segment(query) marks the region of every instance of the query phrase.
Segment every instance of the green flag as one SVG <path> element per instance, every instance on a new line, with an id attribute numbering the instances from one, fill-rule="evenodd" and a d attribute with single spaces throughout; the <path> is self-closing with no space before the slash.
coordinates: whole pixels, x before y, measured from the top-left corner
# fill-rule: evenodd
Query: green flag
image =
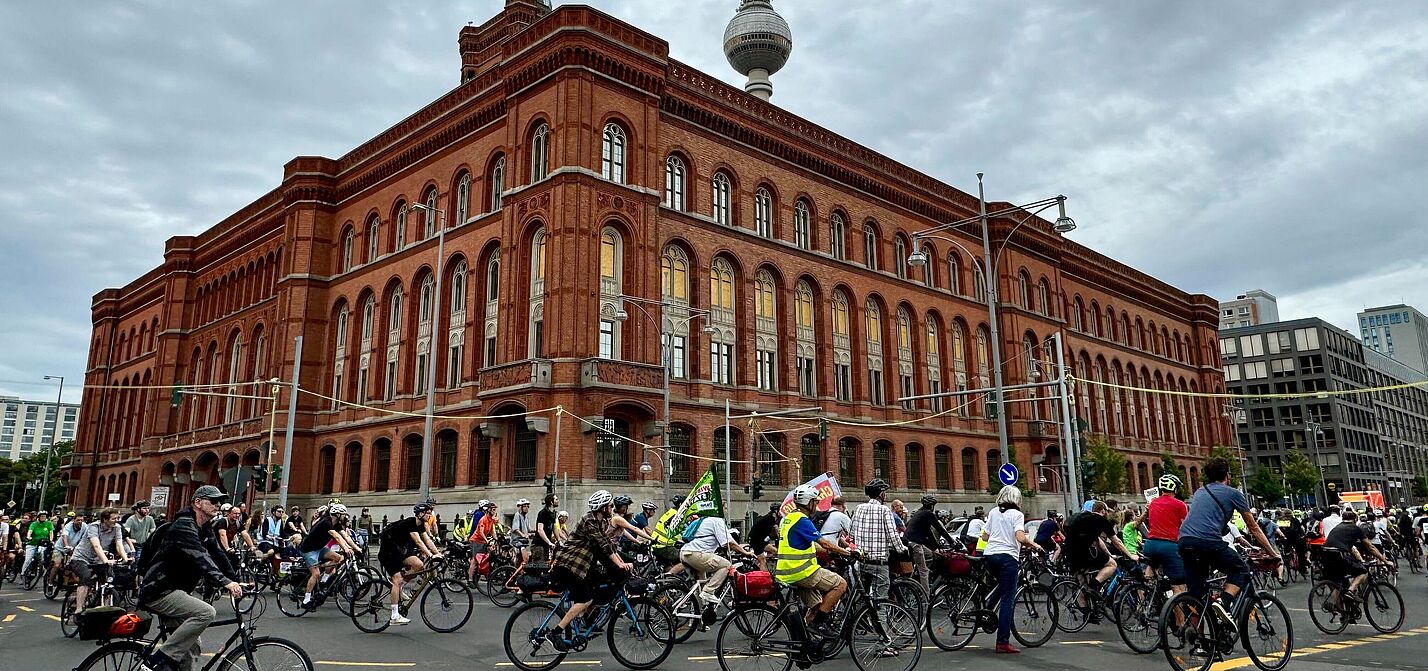
<path id="1" fill-rule="evenodd" d="M 678 537 L 682 532 L 684 527 L 694 515 L 724 517 L 722 498 L 718 480 L 712 466 L 694 485 L 682 504 L 676 517 L 676 527 L 673 531 L 673 536 Z"/>

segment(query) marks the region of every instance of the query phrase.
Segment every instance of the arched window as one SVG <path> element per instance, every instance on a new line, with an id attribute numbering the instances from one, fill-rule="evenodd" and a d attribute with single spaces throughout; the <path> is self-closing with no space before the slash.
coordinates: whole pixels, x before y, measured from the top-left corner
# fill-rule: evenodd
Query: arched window
<path id="1" fill-rule="evenodd" d="M 778 342 L 776 290 L 772 276 L 767 271 L 761 270 L 756 273 L 755 279 L 756 381 L 759 388 L 766 391 L 773 391 L 777 389 L 778 352 Z"/>
<path id="2" fill-rule="evenodd" d="M 1081 298 L 1077 297 L 1074 302 L 1071 316 L 1072 326 L 1073 330 L 1080 331 L 1084 331 L 1083 317 L 1085 309 Z"/>
<path id="3" fill-rule="evenodd" d="M 379 251 L 380 218 L 374 214 L 370 219 L 367 226 L 367 255 L 366 262 L 371 263 L 377 259 Z"/>
<path id="4" fill-rule="evenodd" d="M 428 274 L 422 279 L 419 289 L 418 312 L 418 334 L 414 372 L 415 378 L 414 393 L 420 395 L 425 393 L 428 382 L 428 360 L 431 355 L 431 349 L 433 330 L 433 318 L 435 307 L 434 280 L 432 274 Z"/>
<path id="5" fill-rule="evenodd" d="M 689 307 L 689 259 L 682 248 L 672 245 L 665 248 L 661 261 L 662 300 L 667 304 L 664 325 L 668 334 L 666 344 L 671 378 L 688 379 L 689 320 L 687 319 Z"/>
<path id="6" fill-rule="evenodd" d="M 907 243 L 900 234 L 895 236 L 894 247 L 894 252 L 895 256 L 894 261 L 895 266 L 894 270 L 897 277 L 906 279 L 908 275 L 907 262 Z"/>
<path id="7" fill-rule="evenodd" d="M 940 325 L 934 315 L 928 314 L 925 318 L 925 334 L 924 353 L 928 386 L 927 393 L 932 394 L 938 394 L 943 393 L 942 383 L 941 339 Z M 930 403 L 931 409 L 935 412 L 941 412 L 943 400 L 939 398 L 931 398 Z"/>
<path id="8" fill-rule="evenodd" d="M 355 233 L 350 227 L 344 230 L 342 241 L 341 260 L 341 271 L 344 272 L 350 271 L 354 264 Z"/>
<path id="9" fill-rule="evenodd" d="M 1038 283 L 1037 296 L 1037 307 L 1040 313 L 1044 315 L 1051 316 L 1053 312 L 1051 308 L 1050 295 L 1049 287 L 1046 279 L 1042 278 Z"/>
<path id="10" fill-rule="evenodd" d="M 839 212 L 834 211 L 830 218 L 830 237 L 829 242 L 830 248 L 830 252 L 835 259 L 842 260 L 846 259 L 846 225 L 843 215 Z"/>
<path id="11" fill-rule="evenodd" d="M 340 401 L 342 397 L 348 332 L 349 312 L 347 307 L 344 303 L 338 310 L 335 321 L 334 336 L 334 350 L 332 384 L 330 394 L 332 398 L 332 409 L 336 410 L 341 408 Z M 228 399 L 230 407 L 233 399 Z"/>
<path id="12" fill-rule="evenodd" d="M 897 313 L 898 380 L 900 398 L 905 398 L 915 394 L 914 388 L 912 342 L 914 338 L 911 325 L 911 317 L 905 309 L 900 307 Z M 913 404 L 910 400 L 902 403 L 904 409 L 911 409 Z"/>
<path id="13" fill-rule="evenodd" d="M 490 190 L 490 206 L 489 211 L 494 211 L 500 209 L 502 205 L 502 196 L 504 189 L 504 177 L 506 161 L 504 156 L 498 156 L 494 161 L 489 172 Z"/>
<path id="14" fill-rule="evenodd" d="M 465 224 L 470 215 L 471 177 L 469 173 L 463 171 L 458 179 L 457 184 L 455 219 L 454 224 L 458 226 Z"/>
<path id="15" fill-rule="evenodd" d="M 398 286 L 393 292 L 389 300 L 388 317 L 387 350 L 384 373 L 384 399 L 388 401 L 394 400 L 396 394 L 397 378 L 397 370 L 402 340 L 400 331 L 401 327 L 401 315 L 403 299 L 402 289 Z"/>
<path id="16" fill-rule="evenodd" d="M 530 145 L 531 149 L 531 159 L 530 182 L 534 183 L 545 178 L 549 172 L 549 140 L 550 130 L 548 125 L 543 122 L 532 133 Z"/>
<path id="17" fill-rule="evenodd" d="M 817 353 L 814 303 L 811 289 L 807 283 L 801 280 L 795 285 L 795 314 L 796 370 L 800 395 L 807 397 L 816 397 L 816 369 Z"/>
<path id="18" fill-rule="evenodd" d="M 614 317 L 619 308 L 622 279 L 622 238 L 614 228 L 606 227 L 601 231 L 600 270 L 601 312 L 598 336 L 598 357 L 605 359 L 617 359 L 622 350 L 620 341 L 621 331 L 621 322 Z"/>
<path id="19" fill-rule="evenodd" d="M 871 269 L 877 270 L 879 266 L 878 261 L 878 255 L 879 237 L 876 228 L 870 224 L 864 226 L 864 265 Z"/>
<path id="20" fill-rule="evenodd" d="M 369 295 L 363 303 L 361 329 L 360 336 L 358 381 L 356 394 L 358 403 L 369 400 L 370 388 L 370 355 L 374 330 L 375 312 L 375 298 Z"/>
<path id="21" fill-rule="evenodd" d="M 936 273 L 936 266 L 935 262 L 936 256 L 935 249 L 929 244 L 925 244 L 921 250 L 925 261 L 923 266 L 924 284 L 930 288 L 937 288 Z"/>
<path id="22" fill-rule="evenodd" d="M 459 387 L 463 379 L 463 366 L 465 337 L 467 278 L 467 265 L 464 259 L 459 261 L 452 270 L 447 340 L 446 381 L 447 388 L 452 389 Z"/>
<path id="23" fill-rule="evenodd" d="M 394 233 L 394 240 L 393 251 L 399 251 L 405 247 L 407 243 L 407 207 L 404 201 L 398 201 L 395 217 L 396 223 Z"/>
<path id="24" fill-rule="evenodd" d="M 686 170 L 684 162 L 680 157 L 672 155 L 666 160 L 664 206 L 681 211 L 685 211 L 685 196 Z"/>
<path id="25" fill-rule="evenodd" d="M 794 218 L 794 233 L 796 246 L 802 249 L 811 249 L 811 211 L 808 202 L 802 198 L 795 203 Z"/>
<path id="26" fill-rule="evenodd" d="M 485 280 L 485 305 L 482 336 L 483 340 L 482 345 L 483 365 L 487 367 L 493 366 L 496 362 L 496 352 L 499 306 L 499 286 L 500 254 L 498 249 L 493 251 L 486 265 Z"/>
<path id="27" fill-rule="evenodd" d="M 683 249 L 675 246 L 668 246 L 662 256 L 661 275 L 664 300 L 688 303 L 689 298 L 688 287 L 688 259 Z"/>
<path id="28" fill-rule="evenodd" d="M 883 405 L 886 400 L 883 373 L 882 344 L 882 324 L 880 308 L 876 302 L 870 299 L 865 302 L 865 335 L 867 342 L 867 358 L 869 397 L 869 401 L 875 405 Z"/>
<path id="29" fill-rule="evenodd" d="M 545 294 L 544 283 L 547 271 L 546 245 L 548 237 L 542 228 L 534 235 L 531 243 L 530 266 L 530 296 L 528 342 L 528 358 L 541 358 L 544 354 L 543 303 Z"/>
<path id="30" fill-rule="evenodd" d="M 986 279 L 980 264 L 974 262 L 973 269 L 973 299 L 982 304 L 987 301 L 987 292 Z"/>
<path id="31" fill-rule="evenodd" d="M 845 294 L 840 290 L 835 290 L 830 301 L 833 337 L 834 365 L 834 383 L 836 399 L 841 402 L 852 402 L 851 349 L 849 303 Z"/>
<path id="32" fill-rule="evenodd" d="M 968 376 L 966 363 L 965 334 L 964 329 L 960 321 L 954 321 L 952 328 L 951 344 L 955 390 L 959 392 L 965 392 L 968 388 Z M 966 417 L 969 413 L 967 409 L 970 403 L 960 396 L 955 401 L 958 416 Z"/>
<path id="33" fill-rule="evenodd" d="M 606 179 L 618 183 L 625 183 L 626 165 L 626 136 L 624 130 L 617 124 L 612 122 L 606 124 L 603 131 L 601 175 Z"/>
<path id="34" fill-rule="evenodd" d="M 716 173 L 711 181 L 711 192 L 712 214 L 715 223 L 726 226 L 731 226 L 731 183 L 728 175 L 721 171 Z"/>
<path id="35" fill-rule="evenodd" d="M 243 376 L 243 354 L 244 344 L 240 333 L 235 333 L 229 343 L 229 350 L 228 393 L 235 395 L 239 392 L 236 384 Z M 225 422 L 231 422 L 236 419 L 235 410 L 237 399 L 231 396 L 226 399 L 225 416 Z M 347 333 L 347 308 L 344 304 L 340 316 L 341 341 L 345 343 L 345 337 Z"/>
<path id="36" fill-rule="evenodd" d="M 774 207 L 773 200 L 770 190 L 760 186 L 755 192 L 755 231 L 760 237 L 773 238 L 773 213 Z"/>
<path id="37" fill-rule="evenodd" d="M 1100 308 L 1098 303 L 1094 301 L 1091 306 L 1091 311 L 1088 316 L 1090 323 L 1092 335 L 1099 337 L 1102 335 L 1102 326 Z"/>
<path id="38" fill-rule="evenodd" d="M 1020 306 L 1031 311 L 1034 307 L 1030 302 L 1029 277 L 1025 271 L 1018 274 L 1018 302 Z"/>
<path id="39" fill-rule="evenodd" d="M 961 295 L 960 272 L 961 261 L 959 256 L 955 251 L 951 251 L 948 257 L 948 287 L 954 295 Z"/>
<path id="40" fill-rule="evenodd" d="M 734 372 L 733 352 L 736 323 L 734 276 L 732 268 L 724 258 L 716 258 L 711 266 L 710 277 L 710 299 L 711 311 L 710 320 L 716 331 L 710 338 L 710 367 L 711 381 L 717 384 L 732 384 Z"/>
<path id="41" fill-rule="evenodd" d="M 438 217 L 437 206 L 438 194 L 435 187 L 430 187 L 424 199 L 425 207 L 423 210 L 423 239 L 428 239 L 436 235 L 437 231 Z"/>

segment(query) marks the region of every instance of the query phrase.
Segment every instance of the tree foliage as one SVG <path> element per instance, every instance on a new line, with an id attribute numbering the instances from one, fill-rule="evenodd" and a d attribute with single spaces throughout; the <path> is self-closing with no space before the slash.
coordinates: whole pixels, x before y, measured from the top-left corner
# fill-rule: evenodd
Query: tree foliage
<path id="1" fill-rule="evenodd" d="M 1302 452 L 1292 450 L 1282 464 L 1285 488 L 1290 495 L 1301 495 L 1312 494 L 1318 486 L 1320 479 L 1320 472 L 1314 465 Z"/>
<path id="2" fill-rule="evenodd" d="M 1250 479 L 1247 485 L 1247 491 L 1262 500 L 1267 504 L 1278 504 L 1285 495 L 1285 488 L 1279 475 L 1268 467 L 1260 466 L 1255 469 L 1255 473 Z"/>
<path id="3" fill-rule="evenodd" d="M 1238 486 L 1242 481 L 1243 472 L 1241 458 L 1238 450 L 1233 448 L 1222 446 L 1216 446 L 1211 449 L 1207 462 L 1211 459 L 1219 457 L 1224 459 L 1228 462 L 1230 474 L 1226 484 L 1233 486 Z"/>
<path id="4" fill-rule="evenodd" d="M 1088 440 L 1083 458 L 1095 465 L 1095 476 L 1084 483 L 1088 494 L 1104 495 L 1109 494 L 1124 493 L 1127 479 L 1128 462 L 1125 456 L 1113 447 L 1103 438 L 1096 437 Z"/>
<path id="5" fill-rule="evenodd" d="M 1187 489 L 1191 485 L 1185 468 L 1176 463 L 1171 455 L 1163 452 L 1160 456 L 1160 462 L 1155 468 L 1156 479 L 1167 473 L 1174 475 L 1178 478 Z"/>
<path id="6" fill-rule="evenodd" d="M 14 483 L 14 497 L 19 507 L 37 508 L 39 496 L 32 491 L 26 500 L 24 494 L 24 484 L 31 482 L 43 482 L 45 470 L 46 455 L 50 448 L 46 446 L 38 451 L 17 460 L 0 457 L 0 485 L 5 485 L 5 489 L 0 492 L 0 497 L 7 497 L 11 496 L 10 485 Z M 60 478 L 59 468 L 63 457 L 71 453 L 74 447 L 74 441 L 63 441 L 53 445 L 54 452 L 50 459 L 49 487 L 45 497 L 46 505 L 51 507 L 64 500 L 65 485 Z M 0 504 L 9 502 L 5 499 Z"/>

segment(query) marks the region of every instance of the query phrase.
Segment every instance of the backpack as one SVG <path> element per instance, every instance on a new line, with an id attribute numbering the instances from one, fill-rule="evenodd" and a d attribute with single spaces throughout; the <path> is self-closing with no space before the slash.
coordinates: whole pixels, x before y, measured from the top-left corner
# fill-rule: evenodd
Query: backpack
<path id="1" fill-rule="evenodd" d="M 681 541 L 687 543 L 691 541 L 696 537 L 698 530 L 702 524 L 704 518 L 700 517 L 686 525 L 681 534 Z"/>
<path id="2" fill-rule="evenodd" d="M 1373 522 L 1369 521 L 1363 521 L 1358 523 L 1359 528 L 1363 531 L 1366 539 L 1372 541 L 1377 537 L 1377 529 Z"/>
<path id="3" fill-rule="evenodd" d="M 814 512 L 810 519 L 813 525 L 818 529 L 820 533 L 825 523 L 831 516 L 833 509 L 821 510 Z"/>
<path id="4" fill-rule="evenodd" d="M 135 567 L 135 574 L 141 578 L 145 576 L 152 565 L 165 536 L 174 522 L 170 521 L 159 526 L 145 541 L 142 545 L 140 554 Z"/>

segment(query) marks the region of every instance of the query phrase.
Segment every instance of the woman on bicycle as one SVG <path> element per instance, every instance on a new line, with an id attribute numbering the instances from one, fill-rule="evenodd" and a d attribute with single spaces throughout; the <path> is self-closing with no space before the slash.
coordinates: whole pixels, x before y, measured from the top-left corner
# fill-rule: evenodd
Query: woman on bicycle
<path id="1" fill-rule="evenodd" d="M 621 558 L 611 534 L 611 519 L 614 514 L 614 498 L 607 490 L 597 490 L 588 499 L 588 513 L 580 520 L 567 543 L 558 549 L 550 576 L 551 580 L 562 589 L 568 591 L 572 606 L 563 616 L 558 624 L 549 631 L 548 639 L 556 650 L 564 652 L 571 648 L 565 636 L 566 627 L 589 608 L 594 598 L 592 577 L 601 572 L 612 573 L 616 571 L 627 572 L 633 567 Z"/>
<path id="2" fill-rule="evenodd" d="M 1022 498 L 1022 492 L 1015 486 L 1007 485 L 1000 490 L 996 500 L 997 506 L 988 517 L 980 537 L 986 544 L 983 556 L 999 582 L 993 598 L 998 600 L 998 625 L 995 652 L 1005 654 L 1019 654 L 1019 650 L 1009 643 L 1013 621 L 1018 576 L 1020 569 L 1020 555 L 1023 548 L 1038 553 L 1043 552 L 1042 548 L 1032 541 L 1024 531 L 1025 516 L 1019 508 Z"/>

